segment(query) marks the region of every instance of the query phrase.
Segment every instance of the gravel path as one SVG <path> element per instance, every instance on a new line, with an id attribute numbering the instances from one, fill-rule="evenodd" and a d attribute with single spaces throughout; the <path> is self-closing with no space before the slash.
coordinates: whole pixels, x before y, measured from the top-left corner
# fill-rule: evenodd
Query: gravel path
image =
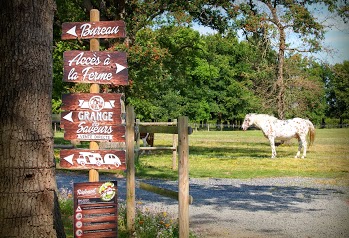
<path id="1" fill-rule="evenodd" d="M 333 185 L 333 181 L 328 179 L 298 178 L 286 178 L 250 179 L 246 180 L 232 179 L 190 179 L 190 195 L 193 196 L 194 201 L 190 208 L 190 228 L 200 237 L 220 237 L 224 238 L 237 237 L 253 237 L 259 238 L 274 237 L 287 238 L 285 237 L 344 238 L 349 237 L 349 185 L 345 186 Z M 166 211 L 176 216 L 178 212 L 178 202 L 174 200 L 136 188 L 136 199 L 141 206 L 158 211 Z M 71 182 L 88 182 L 88 175 L 57 172 L 57 187 L 72 189 Z M 115 178 L 110 175 L 101 175 L 99 180 L 118 180 L 119 200 L 126 200 L 125 178 Z M 172 181 L 144 180 L 145 183 L 177 191 L 177 183 Z"/>

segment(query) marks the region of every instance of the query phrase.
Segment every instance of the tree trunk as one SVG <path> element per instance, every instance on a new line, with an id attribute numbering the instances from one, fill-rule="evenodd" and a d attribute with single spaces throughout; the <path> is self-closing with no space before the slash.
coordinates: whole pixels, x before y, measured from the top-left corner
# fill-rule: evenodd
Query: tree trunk
<path id="1" fill-rule="evenodd" d="M 277 105 L 278 117 L 281 119 L 285 119 L 285 87 L 283 75 L 285 51 L 286 47 L 286 38 L 284 26 L 281 23 L 277 14 L 276 8 L 270 3 L 272 2 L 265 2 L 266 6 L 268 7 L 272 14 L 272 19 L 270 19 L 272 23 L 276 26 L 279 32 L 279 36 L 278 57 L 278 65 L 276 86 L 277 98 Z"/>
<path id="2" fill-rule="evenodd" d="M 38 0 L 34 1 L 20 0 L 5 0 L 1 2 L 0 15 L 0 109 L 0 237 L 65 237 L 63 226 L 61 222 L 56 191 L 55 168 L 53 152 L 53 135 L 51 121 L 52 71 L 52 50 L 53 20 L 55 4 L 54 0 Z"/>
<path id="3" fill-rule="evenodd" d="M 278 63 L 277 82 L 277 89 L 278 95 L 277 93 L 277 98 L 278 108 L 277 106 L 278 112 L 278 116 L 281 120 L 285 119 L 285 86 L 283 76 L 284 61 L 285 43 L 285 38 L 286 38 L 284 30 L 282 27 L 279 27 L 280 36 L 279 43 Z"/>

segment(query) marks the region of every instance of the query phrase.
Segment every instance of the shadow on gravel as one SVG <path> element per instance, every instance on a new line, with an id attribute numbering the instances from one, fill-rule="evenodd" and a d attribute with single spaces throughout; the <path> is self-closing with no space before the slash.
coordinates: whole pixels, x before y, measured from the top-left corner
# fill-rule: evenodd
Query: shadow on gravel
<path id="1" fill-rule="evenodd" d="M 321 198 L 333 196 L 335 194 L 343 194 L 342 191 L 334 189 L 322 189 L 293 186 L 266 186 L 242 184 L 240 185 L 204 185 L 190 184 L 190 194 L 193 198 L 193 205 L 197 207 L 210 205 L 217 211 L 228 208 L 235 210 L 243 210 L 251 212 L 262 211 L 277 212 L 284 211 L 297 213 L 298 212 L 317 211 L 322 210 L 314 208 L 310 209 L 305 209 L 297 205 L 304 203 L 309 203 L 313 200 Z M 159 187 L 177 191 L 178 189 L 176 183 L 165 181 L 145 181 Z M 157 198 L 166 205 L 172 204 L 177 202 L 171 199 L 165 199 Z M 153 196 L 143 198 L 144 201 L 152 200 Z"/>
<path id="2" fill-rule="evenodd" d="M 200 208 L 202 206 L 212 206 L 217 212 L 221 209 L 243 210 L 251 212 L 262 211 L 279 212 L 284 211 L 297 213 L 298 212 L 316 211 L 321 210 L 316 208 L 306 209 L 299 205 L 303 203 L 309 203 L 317 199 L 341 195 L 343 191 L 327 188 L 313 188 L 297 186 L 270 186 L 243 184 L 221 185 L 207 184 L 203 185 L 192 183 L 190 185 L 190 194 L 193 198 L 193 206 Z M 59 172 L 56 176 L 58 188 L 66 188 L 72 191 L 73 187 L 72 184 L 78 182 L 88 182 L 88 174 L 65 173 Z M 161 202 L 164 206 L 169 205 L 174 205 L 178 204 L 176 200 L 169 198 L 136 188 L 136 199 L 146 202 Z M 125 179 L 118 179 L 110 175 L 100 175 L 100 181 L 109 180 L 114 180 L 118 181 L 118 196 L 121 201 L 126 200 L 126 183 Z M 178 183 L 173 181 L 151 180 L 142 180 L 145 182 L 158 187 L 172 190 L 173 191 L 178 191 Z"/>

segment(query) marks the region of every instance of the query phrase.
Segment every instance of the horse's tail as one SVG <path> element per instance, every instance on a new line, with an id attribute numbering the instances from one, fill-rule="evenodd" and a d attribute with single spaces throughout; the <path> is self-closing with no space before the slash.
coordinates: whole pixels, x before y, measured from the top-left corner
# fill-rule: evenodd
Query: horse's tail
<path id="1" fill-rule="evenodd" d="M 315 139 L 315 128 L 313 124 L 310 120 L 306 120 L 307 123 L 309 127 L 309 146 L 313 144 Z"/>

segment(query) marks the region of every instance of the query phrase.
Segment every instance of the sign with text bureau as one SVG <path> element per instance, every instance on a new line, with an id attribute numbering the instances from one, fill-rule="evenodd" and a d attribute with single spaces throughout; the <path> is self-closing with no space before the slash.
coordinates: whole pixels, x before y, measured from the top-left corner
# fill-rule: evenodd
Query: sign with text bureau
<path id="1" fill-rule="evenodd" d="M 106 181 L 102 182 L 74 183 L 74 237 L 77 238 L 118 237 L 118 222 L 117 195 L 118 197 L 117 181 Z"/>
<path id="2" fill-rule="evenodd" d="M 122 94 L 112 93 L 100 93 L 96 94 L 84 93 L 79 93 L 75 94 L 66 94 L 62 96 L 62 110 L 64 110 L 61 115 L 61 126 L 64 130 L 64 140 L 73 140 L 77 139 L 83 141 L 102 141 L 125 142 L 125 123 L 122 107 L 123 103 L 122 98 Z"/>
<path id="3" fill-rule="evenodd" d="M 126 27 L 124 21 L 99 21 L 95 22 L 70 22 L 62 24 L 62 33 L 61 38 L 62 40 L 79 39 L 106 38 L 122 38 L 126 37 Z"/>

